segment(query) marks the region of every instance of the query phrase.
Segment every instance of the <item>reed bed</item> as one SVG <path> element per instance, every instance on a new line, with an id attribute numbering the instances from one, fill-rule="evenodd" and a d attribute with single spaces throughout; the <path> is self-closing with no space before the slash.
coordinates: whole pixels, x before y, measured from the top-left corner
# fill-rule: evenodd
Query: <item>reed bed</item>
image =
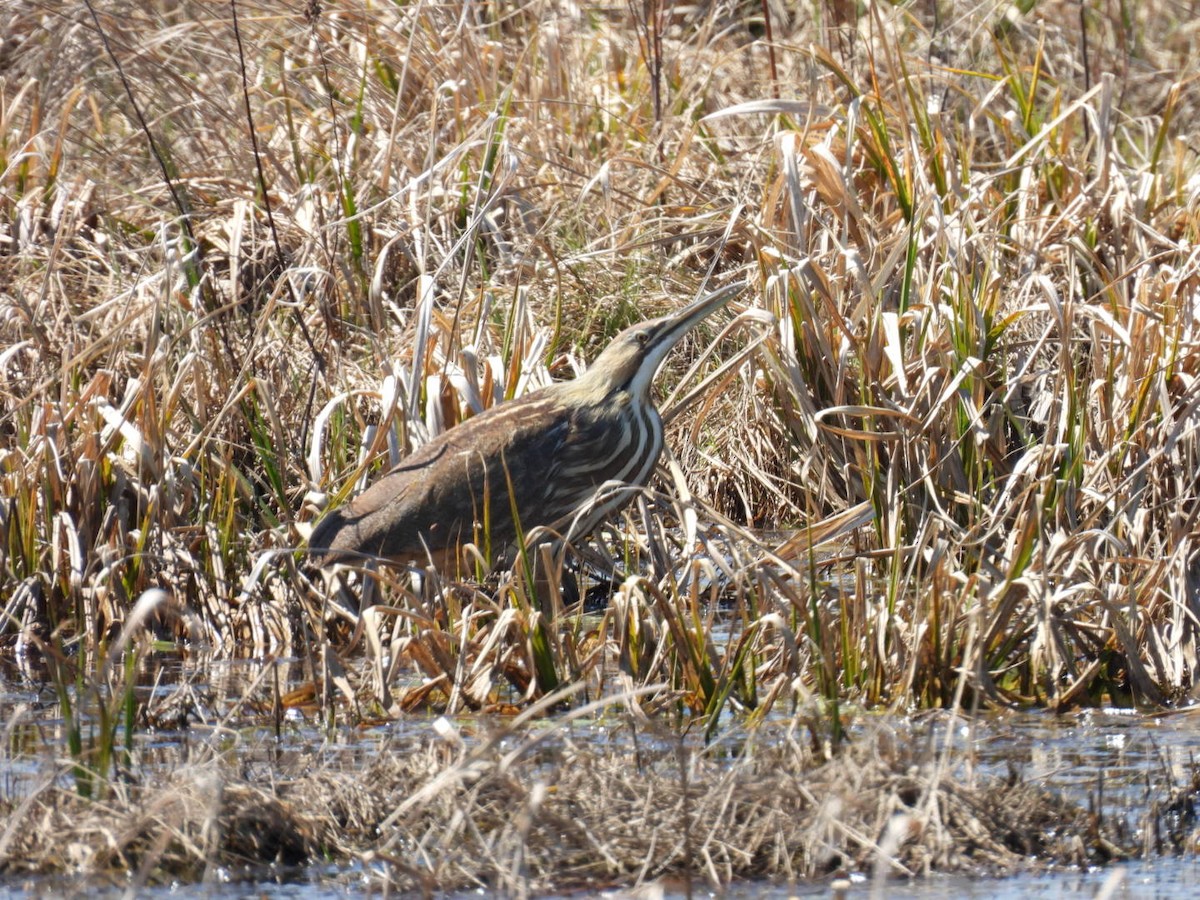
<path id="1" fill-rule="evenodd" d="M 110 773 L 138 720 L 130 672 L 156 639 L 224 655 L 293 654 L 313 659 L 313 695 L 329 719 L 520 711 L 570 688 L 553 710 L 628 693 L 639 715 L 717 734 L 781 717 L 802 720 L 832 757 L 854 709 L 1177 704 L 1192 695 L 1197 659 L 1198 286 L 1197 33 L 1190 4 L 1028 2 L 669 6 L 665 4 L 108 3 L 13 0 L 0 16 L 0 644 L 40 663 L 74 729 L 70 752 L 92 772 Z M 661 380 L 672 455 L 638 503 L 588 543 L 560 556 L 541 544 L 501 566 L 481 547 L 462 575 L 382 571 L 371 593 L 354 571 L 335 583 L 306 563 L 303 543 L 315 517 L 429 437 L 488 407 L 580 370 L 621 327 L 742 276 L 754 287 L 678 352 Z M 568 591 L 562 571 L 582 556 L 590 602 Z M 84 732 L 98 727 L 105 762 L 84 754 Z M 597 559 L 617 576 L 608 590 L 589 583 Z"/>

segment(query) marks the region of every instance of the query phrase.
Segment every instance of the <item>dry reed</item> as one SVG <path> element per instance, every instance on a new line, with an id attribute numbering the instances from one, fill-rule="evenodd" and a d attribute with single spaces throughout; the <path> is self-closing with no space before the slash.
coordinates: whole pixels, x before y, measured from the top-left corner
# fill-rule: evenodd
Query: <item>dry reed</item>
<path id="1" fill-rule="evenodd" d="M 129 674 L 145 633 L 217 652 L 313 655 L 313 692 L 328 717 L 493 710 L 535 704 L 562 684 L 576 688 L 568 705 L 635 689 L 640 715 L 696 722 L 710 740 L 726 725 L 811 713 L 830 747 L 840 742 L 850 707 L 1168 705 L 1189 698 L 1197 669 L 1198 313 L 1197 55 L 1190 7 L 1166 0 L 1117 7 L 1063 2 L 776 6 L 715 3 L 692 15 L 668 7 L 329 3 L 14 3 L 0 11 L 0 636 L 4 650 L 43 660 L 78 745 L 85 709 L 99 711 L 114 767 L 135 719 Z M 728 324 L 709 323 L 667 372 L 671 458 L 642 500 L 581 551 L 618 563 L 618 586 L 590 616 L 561 592 L 542 604 L 519 565 L 459 582 L 387 572 L 369 609 L 315 577 L 301 551 L 317 505 L 337 501 L 433 433 L 557 377 L 569 377 L 625 324 L 676 305 L 708 282 L 750 275 L 756 289 Z M 367 646 L 373 667 L 362 679 L 341 663 L 348 646 Z M 787 874 L 723 860 L 729 873 Z M 535 550 L 532 563 L 557 570 L 562 561 Z"/>

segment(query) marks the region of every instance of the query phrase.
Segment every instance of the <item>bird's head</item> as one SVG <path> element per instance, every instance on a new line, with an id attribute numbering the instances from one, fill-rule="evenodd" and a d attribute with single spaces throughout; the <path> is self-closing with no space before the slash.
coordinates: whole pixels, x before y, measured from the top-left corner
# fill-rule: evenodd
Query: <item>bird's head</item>
<path id="1" fill-rule="evenodd" d="M 580 377 L 570 384 L 570 390 L 582 399 L 599 401 L 617 391 L 623 390 L 640 397 L 647 396 L 654 377 L 667 355 L 679 340 L 707 316 L 724 306 L 747 285 L 741 281 L 724 287 L 697 300 L 679 312 L 637 324 L 621 332 Z"/>

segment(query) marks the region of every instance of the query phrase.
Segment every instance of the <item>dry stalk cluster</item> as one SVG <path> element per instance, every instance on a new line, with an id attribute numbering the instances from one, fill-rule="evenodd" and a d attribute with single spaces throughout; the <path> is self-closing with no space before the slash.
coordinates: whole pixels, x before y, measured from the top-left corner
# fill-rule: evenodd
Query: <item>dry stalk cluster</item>
<path id="1" fill-rule="evenodd" d="M 677 734 L 630 722 L 600 726 L 516 728 L 482 720 L 467 735 L 443 719 L 437 737 L 383 741 L 367 760 L 351 754 L 348 765 L 332 752 L 315 768 L 312 755 L 244 745 L 234 754 L 195 744 L 190 759 L 166 774 L 161 766 L 146 767 L 136 780 L 112 782 L 101 803 L 49 784 L 0 801 L 5 826 L 0 836 L 0 872 L 134 878 L 134 886 L 165 879 L 305 877 L 306 864 L 358 862 L 354 876 L 376 887 L 428 892 L 481 887 L 511 895 L 687 878 L 716 889 L 736 879 L 807 880 L 862 872 L 886 879 L 943 871 L 1006 873 L 1046 865 L 1087 865 L 1172 846 L 1166 803 L 1105 817 L 1019 779 L 955 779 L 931 744 L 879 727 L 834 761 L 824 761 L 792 730 L 771 729 L 704 749 Z M 1195 819 L 1177 822 L 1172 841 L 1194 840 Z M 1162 847 L 1139 846 L 1131 825 L 1143 834 L 1163 834 Z"/>
<path id="2" fill-rule="evenodd" d="M 1195 681 L 1197 621 L 1198 227 L 1196 28 L 1182 4 L 1161 0 L 1111 9 L 1062 2 L 886 5 L 804 4 L 787 13 L 716 2 L 692 17 L 650 6 L 286 3 L 104 5 L 15 0 L 0 13 L 0 641 L 48 658 L 64 705 L 81 682 L 119 719 L 120 659 L 136 625 L 224 653 L 321 651 L 320 697 L 333 685 L 366 715 L 425 707 L 455 711 L 534 702 L 570 684 L 572 701 L 634 690 L 643 715 L 697 713 L 709 738 L 735 713 L 752 723 L 780 710 L 811 717 L 831 744 L 841 737 L 843 702 L 909 705 L 1167 703 L 1186 698 Z M 629 576 L 598 617 L 581 616 L 564 597 L 535 598 L 525 566 L 462 585 L 396 580 L 361 614 L 314 584 L 299 552 L 314 511 L 304 499 L 349 490 L 460 419 L 574 371 L 619 329 L 730 273 L 753 277 L 757 292 L 731 323 L 701 335 L 671 401 L 673 462 L 632 516 L 599 542 Z M 352 684 L 326 643 L 362 628 L 373 651 L 373 681 Z M 530 564 L 558 571 L 538 549 Z"/>

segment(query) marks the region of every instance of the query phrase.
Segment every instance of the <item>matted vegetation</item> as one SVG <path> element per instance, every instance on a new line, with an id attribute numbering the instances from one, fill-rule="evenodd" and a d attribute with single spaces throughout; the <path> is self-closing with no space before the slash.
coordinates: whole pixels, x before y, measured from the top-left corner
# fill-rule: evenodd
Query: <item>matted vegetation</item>
<path id="1" fill-rule="evenodd" d="M 379 889 L 432 892 L 485 887 L 505 895 L 613 887 L 632 882 L 719 888 L 740 877 L 785 883 L 867 873 L 880 880 L 939 872 L 1002 873 L 1052 866 L 1088 866 L 1157 851 L 1191 848 L 1196 839 L 1194 815 L 1180 813 L 1195 797 L 1190 789 L 1171 802 L 1159 786 L 1147 806 L 1104 815 L 1019 778 L 963 777 L 935 727 L 873 723 L 834 761 L 813 750 L 805 730 L 776 725 L 704 749 L 670 729 L 612 715 L 529 730 L 530 721 L 485 721 L 462 728 L 442 718 L 424 737 L 371 740 L 363 750 L 329 750 L 318 767 L 312 753 L 262 738 L 232 746 L 228 735 L 196 743 L 183 765 L 154 767 L 146 783 L 112 782 L 100 803 L 63 788 L 44 787 L 19 803 L 0 801 L 10 825 L 0 831 L 0 856 L 9 872 L 123 873 L 117 883 L 136 888 L 164 880 L 284 879 L 306 876 L 303 863 L 358 864 L 339 878 Z"/>
<path id="2" fill-rule="evenodd" d="M 223 654 L 314 653 L 318 704 L 329 719 L 521 709 L 571 685 L 562 707 L 633 690 L 639 713 L 707 736 L 796 713 L 829 752 L 841 742 L 845 707 L 1167 705 L 1190 696 L 1197 656 L 1198 292 L 1197 33 L 1188 4 L 1041 3 L 717 5 L 685 12 L 660 5 L 49 3 L 12 0 L 0 15 L 0 642 L 44 661 L 68 722 L 72 757 L 104 775 L 137 718 L 129 674 L 146 632 Z M 584 365 L 624 324 L 677 306 L 706 287 L 749 277 L 753 288 L 676 352 L 661 380 L 673 454 L 653 489 L 587 551 L 617 560 L 623 577 L 600 613 L 585 615 L 568 592 L 537 595 L 529 568 L 564 564 L 538 547 L 512 572 L 480 562 L 472 580 L 388 573 L 362 613 L 304 562 L 303 543 L 314 516 L 436 431 Z M 365 646 L 372 664 L 361 679 L 341 663 Z M 102 760 L 84 753 L 83 730 L 99 727 Z"/>

